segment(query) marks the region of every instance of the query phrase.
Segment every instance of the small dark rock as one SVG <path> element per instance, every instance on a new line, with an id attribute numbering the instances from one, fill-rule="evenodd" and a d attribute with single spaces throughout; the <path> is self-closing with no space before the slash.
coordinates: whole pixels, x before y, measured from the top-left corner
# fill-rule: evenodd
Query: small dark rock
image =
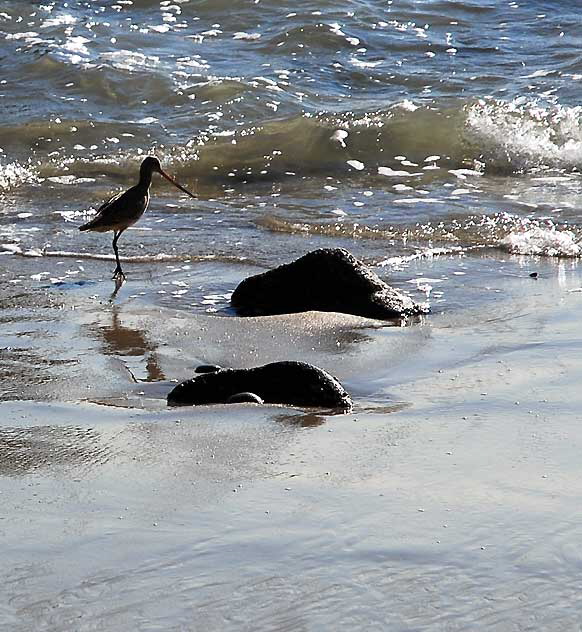
<path id="1" fill-rule="evenodd" d="M 250 403 L 263 404 L 264 400 L 260 397 L 254 393 L 250 392 L 241 392 L 233 395 L 228 398 L 226 403 Z"/>
<path id="2" fill-rule="evenodd" d="M 365 265 L 343 248 L 315 250 L 292 262 L 260 274 L 244 279 L 235 290 L 231 298 L 231 304 L 241 316 L 268 315 L 291 313 L 315 310 L 347 313 L 375 319 L 392 319 L 404 316 L 426 313 L 427 309 L 403 293 L 389 286 Z"/>
<path id="3" fill-rule="evenodd" d="M 529 274 L 530 277 L 536 279 L 538 278 L 538 274 L 537 272 L 533 272 Z"/>
<path id="4" fill-rule="evenodd" d="M 195 373 L 209 373 L 218 371 L 222 368 L 218 365 L 200 365 L 195 368 Z"/>
<path id="5" fill-rule="evenodd" d="M 282 361 L 248 369 L 223 369 L 213 372 L 201 374 L 179 384 L 169 393 L 167 400 L 169 405 L 195 405 L 219 403 L 227 403 L 232 397 L 243 393 L 255 395 L 266 403 L 272 403 L 340 409 L 344 411 L 351 410 L 352 402 L 350 397 L 338 380 L 324 370 L 308 363 L 293 361 Z"/>

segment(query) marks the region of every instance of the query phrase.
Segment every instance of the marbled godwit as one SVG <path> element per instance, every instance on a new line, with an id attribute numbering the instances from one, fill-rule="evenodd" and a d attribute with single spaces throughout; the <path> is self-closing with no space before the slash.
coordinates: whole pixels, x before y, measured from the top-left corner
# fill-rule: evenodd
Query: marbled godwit
<path id="1" fill-rule="evenodd" d="M 140 176 L 138 184 L 124 192 L 114 196 L 99 208 L 95 217 L 90 221 L 79 227 L 79 230 L 101 232 L 113 231 L 114 235 L 112 244 L 116 259 L 116 268 L 113 275 L 114 279 L 122 281 L 126 278 L 121 267 L 118 251 L 117 242 L 121 234 L 129 227 L 136 223 L 146 210 L 149 202 L 149 189 L 151 184 L 153 172 L 157 172 L 179 189 L 191 196 L 196 197 L 162 170 L 159 159 L 149 155 L 143 161 L 140 167 Z"/>

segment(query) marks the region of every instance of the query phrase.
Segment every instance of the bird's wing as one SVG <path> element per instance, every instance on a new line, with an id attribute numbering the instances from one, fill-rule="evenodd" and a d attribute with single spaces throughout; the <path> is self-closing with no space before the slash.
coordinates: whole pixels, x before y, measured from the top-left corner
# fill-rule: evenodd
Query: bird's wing
<path id="1" fill-rule="evenodd" d="M 133 208 L 135 205 L 133 201 L 134 196 L 133 191 L 134 187 L 126 191 L 123 191 L 113 196 L 99 207 L 93 221 L 97 223 L 108 222 L 114 219 L 121 220 L 123 217 L 124 213 Z"/>
<path id="2" fill-rule="evenodd" d="M 115 203 L 118 199 L 122 197 L 124 193 L 124 191 L 122 191 L 114 195 L 100 206 L 97 210 L 97 215 L 99 215 L 105 212 L 108 207 Z"/>
<path id="3" fill-rule="evenodd" d="M 136 185 L 126 191 L 116 195 L 102 205 L 97 211 L 95 217 L 86 224 L 80 227 L 80 230 L 92 230 L 100 232 L 104 232 L 108 230 L 124 230 L 135 223 L 141 216 L 147 207 L 149 199 L 148 193 Z"/>
<path id="4" fill-rule="evenodd" d="M 93 218 L 83 225 L 78 228 L 82 231 L 87 230 L 99 230 L 99 226 L 106 226 L 110 219 L 110 217 L 115 215 L 116 207 L 120 199 L 124 196 L 124 192 L 122 191 L 113 196 L 99 207 Z"/>

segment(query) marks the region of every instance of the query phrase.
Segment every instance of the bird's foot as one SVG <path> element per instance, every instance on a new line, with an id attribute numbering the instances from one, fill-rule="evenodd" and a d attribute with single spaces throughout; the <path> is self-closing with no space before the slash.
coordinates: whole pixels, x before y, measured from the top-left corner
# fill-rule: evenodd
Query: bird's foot
<path id="1" fill-rule="evenodd" d="M 114 280 L 120 282 L 126 281 L 126 277 L 121 268 L 122 267 L 117 267 L 114 272 L 112 278 Z"/>

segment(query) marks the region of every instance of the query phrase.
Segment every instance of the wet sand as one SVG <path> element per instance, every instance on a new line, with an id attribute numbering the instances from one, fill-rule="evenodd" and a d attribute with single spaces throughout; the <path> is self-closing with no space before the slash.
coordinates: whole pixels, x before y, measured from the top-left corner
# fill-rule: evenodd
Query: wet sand
<path id="1" fill-rule="evenodd" d="M 508 259 L 506 272 L 494 278 L 454 277 L 466 301 L 406 328 L 384 327 L 350 316 L 318 314 L 243 320 L 222 315 L 189 314 L 130 297 L 131 281 L 110 304 L 107 282 L 33 294 L 30 306 L 4 310 L 4 383 L 18 384 L 0 405 L 0 531 L 2 538 L 0 628 L 10 630 L 417 630 L 518 629 L 570 630 L 578 626 L 580 607 L 580 452 L 582 447 L 580 375 L 582 338 L 579 325 L 582 278 L 577 263 Z M 187 378 L 199 362 L 248 367 L 275 359 L 303 359 L 321 365 L 339 377 L 357 402 L 353 414 L 335 416 L 283 407 L 244 405 L 167 409 L 163 398 L 175 380 Z M 434 260 L 429 276 L 438 276 L 453 260 Z M 540 275 L 536 281 L 527 276 L 533 262 Z M 486 258 L 468 265 L 487 267 Z"/>

